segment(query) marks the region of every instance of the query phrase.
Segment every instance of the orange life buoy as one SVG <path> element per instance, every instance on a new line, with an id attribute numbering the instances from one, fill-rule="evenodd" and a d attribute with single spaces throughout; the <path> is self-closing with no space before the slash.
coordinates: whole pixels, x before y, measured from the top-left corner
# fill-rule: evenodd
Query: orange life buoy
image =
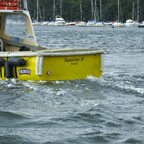
<path id="1" fill-rule="evenodd" d="M 6 10 L 6 9 L 9 10 L 19 10 L 19 0 L 0 0 L 0 9 L 3 10 L 1 9 Z"/>

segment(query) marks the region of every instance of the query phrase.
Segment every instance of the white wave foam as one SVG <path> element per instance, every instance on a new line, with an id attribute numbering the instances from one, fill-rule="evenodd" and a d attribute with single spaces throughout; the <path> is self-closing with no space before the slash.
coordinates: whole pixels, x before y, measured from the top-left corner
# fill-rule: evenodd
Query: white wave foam
<path id="1" fill-rule="evenodd" d="M 93 81 L 97 81 L 99 79 L 93 76 L 89 75 L 87 77 L 88 80 Z"/>
<path id="2" fill-rule="evenodd" d="M 128 86 L 127 84 L 125 87 L 124 85 L 124 89 L 131 91 L 136 92 L 140 94 L 144 94 L 144 88 L 137 88 L 132 85 Z M 122 88 L 123 88 L 123 87 L 122 86 Z"/>

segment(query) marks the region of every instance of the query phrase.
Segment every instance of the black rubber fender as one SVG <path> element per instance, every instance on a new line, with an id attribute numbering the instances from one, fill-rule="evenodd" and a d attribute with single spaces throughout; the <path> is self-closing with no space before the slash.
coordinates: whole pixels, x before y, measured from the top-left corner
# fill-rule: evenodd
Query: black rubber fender
<path id="1" fill-rule="evenodd" d="M 5 63 L 5 69 L 7 78 L 13 78 L 13 67 L 16 66 L 23 66 L 27 63 L 26 62 L 24 59 L 20 58 L 8 58 L 8 59 Z"/>
<path id="2" fill-rule="evenodd" d="M 5 64 L 5 60 L 1 58 L 0 59 L 0 66 L 4 66 Z"/>

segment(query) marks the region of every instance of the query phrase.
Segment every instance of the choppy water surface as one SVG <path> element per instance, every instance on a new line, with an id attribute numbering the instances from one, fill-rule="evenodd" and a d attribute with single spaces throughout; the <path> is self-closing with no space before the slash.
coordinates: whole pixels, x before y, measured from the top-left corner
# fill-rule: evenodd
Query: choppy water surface
<path id="1" fill-rule="evenodd" d="M 12 80 L 12 82 L 8 81 L 0 81 L 0 144 L 143 144 L 144 142 L 144 60 L 144 29 L 136 28 L 108 28 L 68 27 L 35 27 L 36 34 L 39 44 L 52 48 L 90 48 L 97 47 L 105 50 L 105 71 L 100 79 L 89 77 L 85 80 L 65 81 L 40 82 L 20 81 Z"/>

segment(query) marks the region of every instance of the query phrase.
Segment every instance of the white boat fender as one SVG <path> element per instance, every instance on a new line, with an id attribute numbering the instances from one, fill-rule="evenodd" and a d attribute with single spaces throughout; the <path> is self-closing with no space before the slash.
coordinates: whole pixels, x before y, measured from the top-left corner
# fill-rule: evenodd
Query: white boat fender
<path id="1" fill-rule="evenodd" d="M 3 67 L 5 63 L 4 59 L 0 58 L 0 68 L 2 65 Z"/>
<path id="2" fill-rule="evenodd" d="M 26 62 L 24 59 L 20 58 L 10 58 L 5 62 L 5 66 L 6 76 L 8 78 L 13 78 L 13 67 L 16 66 L 14 67 L 19 66 L 23 66 L 27 63 Z"/>

